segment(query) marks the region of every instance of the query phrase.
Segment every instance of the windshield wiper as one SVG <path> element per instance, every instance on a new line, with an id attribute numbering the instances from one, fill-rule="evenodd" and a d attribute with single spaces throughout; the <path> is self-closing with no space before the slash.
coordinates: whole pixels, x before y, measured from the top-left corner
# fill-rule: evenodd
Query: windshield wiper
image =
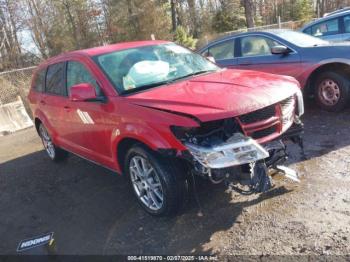
<path id="1" fill-rule="evenodd" d="M 164 81 L 152 83 L 139 86 L 123 91 L 122 94 L 127 94 L 135 92 L 137 92 L 151 88 L 163 85 L 168 84 L 173 81 L 166 80 L 168 81 Z"/>
<path id="2" fill-rule="evenodd" d="M 217 70 L 202 70 L 200 71 L 194 72 L 187 75 L 182 76 L 174 79 L 171 79 L 170 82 L 172 82 L 182 79 L 193 76 L 202 74 L 210 72 L 214 72 Z"/>
<path id="3" fill-rule="evenodd" d="M 203 71 L 199 71 L 191 73 L 187 75 L 182 76 L 177 78 L 171 79 L 164 81 L 153 83 L 143 85 L 130 89 L 126 90 L 121 94 L 129 94 L 135 92 L 137 92 L 151 88 L 156 87 L 163 85 L 169 84 L 182 79 L 192 76 L 203 74 L 208 72 L 212 72 L 217 70 L 201 70 Z"/>

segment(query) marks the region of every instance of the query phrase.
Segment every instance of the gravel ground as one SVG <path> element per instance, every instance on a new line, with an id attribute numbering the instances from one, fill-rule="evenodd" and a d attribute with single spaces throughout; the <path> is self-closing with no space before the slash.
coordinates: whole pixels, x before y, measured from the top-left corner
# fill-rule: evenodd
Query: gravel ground
<path id="1" fill-rule="evenodd" d="M 125 179 L 117 176 L 105 169 L 74 156 L 70 156 L 64 163 L 56 164 L 49 161 L 33 128 L 0 138 L 0 254 L 15 254 L 17 246 L 20 240 L 53 231 L 55 235 L 57 253 L 62 254 L 195 254 L 250 255 L 333 254 L 342 255 L 350 253 L 350 110 L 336 114 L 322 112 L 310 105 L 303 120 L 305 124 L 305 147 L 307 160 L 301 160 L 297 146 L 291 145 L 289 149 L 290 155 L 289 165 L 298 171 L 301 176 L 301 184 L 293 183 L 280 176 L 276 176 L 275 187 L 269 192 L 261 195 L 241 196 L 228 190 L 222 185 L 212 185 L 207 182 L 201 182 L 198 190 L 203 216 L 198 215 L 199 208 L 195 201 L 190 200 L 182 214 L 174 218 L 153 218 L 146 214 L 139 208 Z M 45 249 L 36 249 L 36 253 L 45 253 Z"/>

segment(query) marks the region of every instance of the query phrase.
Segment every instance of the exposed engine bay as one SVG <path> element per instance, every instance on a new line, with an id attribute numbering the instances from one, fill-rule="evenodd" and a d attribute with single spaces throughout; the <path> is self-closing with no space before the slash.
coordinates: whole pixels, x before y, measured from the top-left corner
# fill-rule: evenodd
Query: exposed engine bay
<path id="1" fill-rule="evenodd" d="M 254 139 L 244 135 L 242 130 L 239 124 L 235 118 L 204 123 L 198 128 L 181 128 L 173 127 L 172 131 L 182 142 L 187 147 L 189 154 L 187 158 L 193 166 L 193 172 L 197 175 L 209 179 L 212 183 L 217 184 L 225 181 L 234 190 L 244 194 L 256 193 L 268 191 L 272 185 L 272 181 L 269 175 L 269 170 L 273 169 L 282 173 L 288 178 L 295 181 L 299 181 L 298 177 L 296 172 L 282 165 L 288 157 L 287 155 L 285 142 L 288 140 L 298 144 L 302 148 L 302 140 L 301 135 L 303 131 L 303 125 L 297 118 L 290 129 L 278 138 L 270 142 L 265 143 L 261 145 Z M 238 185 L 249 188 L 247 190 L 243 190 Z"/>

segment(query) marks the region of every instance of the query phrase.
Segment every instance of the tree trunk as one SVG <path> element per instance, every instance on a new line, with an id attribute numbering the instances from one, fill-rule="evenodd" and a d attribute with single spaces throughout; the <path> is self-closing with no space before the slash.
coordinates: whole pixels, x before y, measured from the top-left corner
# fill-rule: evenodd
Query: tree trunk
<path id="1" fill-rule="evenodd" d="M 243 5 L 245 10 L 246 23 L 248 28 L 251 28 L 255 26 L 254 15 L 254 1 L 252 0 L 242 0 Z"/>
<path id="2" fill-rule="evenodd" d="M 195 4 L 195 0 L 187 0 L 188 5 L 189 9 L 190 16 L 192 24 L 192 30 L 194 37 L 198 37 L 198 31 L 197 14 Z"/>
<path id="3" fill-rule="evenodd" d="M 171 7 L 171 11 L 172 25 L 172 31 L 175 32 L 177 27 L 177 19 L 176 15 L 177 17 L 176 10 L 176 0 L 170 0 Z"/>
<path id="4" fill-rule="evenodd" d="M 70 3 L 66 1 L 65 1 L 62 3 L 64 7 L 70 24 L 71 24 L 72 32 L 72 36 L 74 40 L 76 49 L 80 49 L 80 42 L 78 38 L 78 34 L 76 26 L 76 22 L 72 14 L 71 9 Z"/>
<path id="5" fill-rule="evenodd" d="M 27 4 L 28 10 L 30 17 L 28 21 L 28 25 L 29 27 L 32 32 L 32 38 L 40 52 L 43 58 L 45 59 L 49 57 L 49 52 L 50 48 L 49 48 L 47 40 L 48 32 L 47 27 L 48 25 L 43 22 L 42 19 L 43 16 L 41 6 L 38 6 L 38 4 L 42 4 L 34 0 L 27 0 Z"/>

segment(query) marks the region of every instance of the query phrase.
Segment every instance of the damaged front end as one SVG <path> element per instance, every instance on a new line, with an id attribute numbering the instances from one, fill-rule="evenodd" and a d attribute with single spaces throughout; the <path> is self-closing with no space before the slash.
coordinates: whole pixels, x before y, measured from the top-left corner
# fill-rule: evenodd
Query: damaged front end
<path id="1" fill-rule="evenodd" d="M 297 173 L 281 164 L 287 159 L 286 146 L 285 142 L 288 140 L 296 143 L 302 147 L 302 141 L 303 125 L 299 119 L 303 112 L 303 106 L 296 95 L 278 103 L 245 115 L 216 121 L 201 123 L 201 126 L 197 128 L 171 127 L 173 134 L 186 146 L 187 150 L 183 155 L 186 160 L 191 164 L 193 173 L 209 179 L 212 182 L 216 184 L 226 181 L 233 185 L 239 184 L 244 186 L 248 186 L 249 190 L 245 191 L 238 189 L 238 187 L 232 187 L 241 193 L 265 192 L 271 188 L 271 178 L 268 173 L 269 169 L 274 169 L 280 171 L 293 181 L 298 181 Z"/>

